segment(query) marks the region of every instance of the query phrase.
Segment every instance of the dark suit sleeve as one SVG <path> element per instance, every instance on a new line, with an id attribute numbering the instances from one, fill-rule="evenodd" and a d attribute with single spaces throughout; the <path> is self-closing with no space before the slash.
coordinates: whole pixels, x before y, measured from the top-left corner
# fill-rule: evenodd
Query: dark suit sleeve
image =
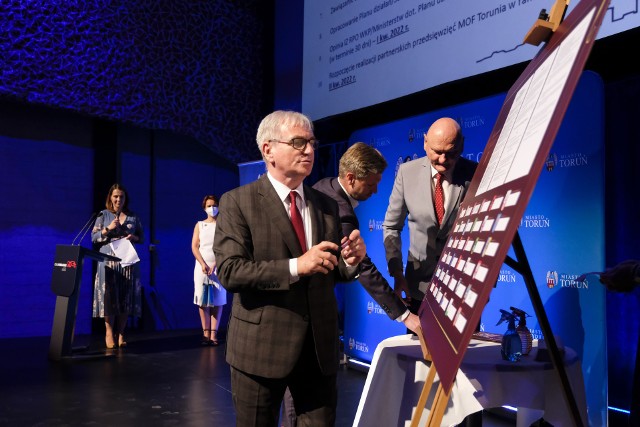
<path id="1" fill-rule="evenodd" d="M 339 206 L 333 198 L 329 197 L 321 191 L 312 191 L 316 189 L 313 187 L 307 195 L 313 202 L 318 209 L 317 213 L 321 218 L 321 224 L 315 224 L 320 227 L 315 231 L 321 234 L 317 240 L 318 242 L 323 240 L 335 242 L 340 247 L 341 240 L 345 235 L 342 230 L 340 222 Z M 353 267 L 347 267 L 343 258 L 339 252 L 335 254 L 339 260 L 338 268 L 333 270 L 336 281 L 354 281 L 360 273 L 361 265 Z"/>
<path id="2" fill-rule="evenodd" d="M 367 255 L 360 264 L 360 273 L 358 280 L 370 296 L 376 301 L 392 320 L 395 319 L 405 312 L 407 308 L 402 301 L 394 292 L 387 281 L 374 264 L 368 255 Z M 332 180 L 325 180 L 318 183 L 315 188 L 331 197 L 338 202 L 340 219 L 343 235 L 348 236 L 354 229 L 360 229 L 359 221 L 355 212 L 346 195 L 337 182 L 337 178 Z"/>
<path id="3" fill-rule="evenodd" d="M 376 301 L 392 320 L 396 319 L 408 309 L 402 301 L 394 292 L 387 281 L 368 256 L 362 262 L 361 272 L 358 279 L 364 288 L 375 301 Z"/>

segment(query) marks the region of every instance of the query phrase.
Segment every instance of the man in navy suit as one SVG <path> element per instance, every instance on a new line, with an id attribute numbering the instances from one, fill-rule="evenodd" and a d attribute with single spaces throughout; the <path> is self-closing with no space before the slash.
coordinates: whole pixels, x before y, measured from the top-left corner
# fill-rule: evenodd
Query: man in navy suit
<path id="1" fill-rule="evenodd" d="M 383 156 L 377 149 L 362 142 L 357 142 L 348 149 L 341 157 L 339 164 L 338 177 L 332 178 L 325 178 L 317 182 L 313 187 L 329 196 L 338 202 L 340 218 L 344 235 L 348 235 L 353 229 L 360 229 L 359 222 L 354 209 L 359 203 L 368 199 L 377 192 L 377 187 L 387 166 L 387 162 Z M 358 280 L 365 289 L 387 314 L 390 319 L 403 322 L 408 329 L 417 332 L 419 325 L 419 318 L 410 312 L 401 298 L 396 295 L 386 280 L 367 255 L 362 262 Z"/>
<path id="2" fill-rule="evenodd" d="M 238 427 L 277 427 L 281 402 L 286 388 L 291 391 L 300 424 L 312 426 L 334 426 L 337 402 L 337 374 L 339 363 L 338 317 L 334 288 L 336 282 L 353 280 L 366 253 L 366 247 L 357 229 L 343 236 L 336 201 L 302 183 L 312 170 L 317 142 L 314 136 L 312 123 L 305 115 L 290 111 L 276 111 L 264 118 L 258 128 L 257 142 L 268 172 L 256 181 L 227 192 L 220 198 L 214 246 L 219 278 L 225 289 L 234 294 L 227 335 L 226 360 L 231 370 L 231 386 Z"/>
<path id="3" fill-rule="evenodd" d="M 401 164 L 398 170 L 383 223 L 383 237 L 389 272 L 394 279 L 394 289 L 397 294 L 404 294 L 412 312 L 417 313 L 423 299 L 425 291 L 445 246 L 449 233 L 456 219 L 459 206 L 465 195 L 477 167 L 477 163 L 461 157 L 464 147 L 464 139 L 459 124 L 453 119 L 445 117 L 435 121 L 424 135 L 424 149 L 427 156 Z M 435 184 L 440 174 L 444 196 L 444 215 L 439 223 L 434 203 Z M 406 261 L 406 270 L 403 261 L 401 234 L 407 219 L 409 231 L 409 250 Z"/>

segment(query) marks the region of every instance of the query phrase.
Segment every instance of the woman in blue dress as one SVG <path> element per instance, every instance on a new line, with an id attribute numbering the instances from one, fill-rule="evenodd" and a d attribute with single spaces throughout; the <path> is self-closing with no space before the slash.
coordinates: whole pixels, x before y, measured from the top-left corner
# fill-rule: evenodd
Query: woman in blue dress
<path id="1" fill-rule="evenodd" d="M 106 209 L 101 211 L 92 230 L 92 242 L 98 247 L 100 252 L 114 256 L 118 256 L 115 251 L 117 249 L 120 256 L 127 251 L 132 257 L 119 262 L 115 261 L 99 262 L 94 284 L 93 313 L 93 318 L 104 318 L 106 331 L 105 342 L 108 349 L 126 346 L 124 334 L 129 315 L 136 317 L 141 317 L 141 289 L 139 265 L 139 259 L 132 245 L 143 242 L 144 236 L 140 219 L 128 209 L 129 198 L 126 190 L 122 185 L 115 183 L 109 190 L 106 202 Z"/>

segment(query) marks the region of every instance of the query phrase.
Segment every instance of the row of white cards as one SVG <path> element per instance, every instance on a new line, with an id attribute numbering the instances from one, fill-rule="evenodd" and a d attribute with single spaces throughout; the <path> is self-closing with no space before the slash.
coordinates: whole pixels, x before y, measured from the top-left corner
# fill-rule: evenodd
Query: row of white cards
<path id="1" fill-rule="evenodd" d="M 508 190 L 505 195 L 495 195 L 492 200 L 485 199 L 481 202 L 477 202 L 462 209 L 459 216 L 463 218 L 480 213 L 486 212 L 490 210 L 502 210 L 507 207 L 514 206 L 517 202 L 521 193 L 521 190 L 516 191 Z"/>
<path id="2" fill-rule="evenodd" d="M 464 330 L 467 320 L 462 311 L 463 304 L 473 308 L 477 301 L 479 296 L 470 283 L 464 283 L 461 276 L 465 275 L 480 282 L 484 282 L 489 270 L 488 265 L 480 261 L 475 261 L 472 257 L 494 257 L 500 246 L 499 241 L 494 240 L 490 237 L 477 237 L 472 233 L 490 232 L 502 232 L 507 229 L 510 218 L 503 213 L 504 208 L 516 205 L 521 191 L 509 191 L 504 195 L 497 195 L 492 200 L 487 199 L 461 209 L 459 218 L 447 243 L 447 247 L 436 270 L 430 288 L 431 293 L 445 315 L 460 333 Z M 447 292 L 445 288 L 449 289 L 453 294 Z"/>
<path id="3" fill-rule="evenodd" d="M 456 283 L 455 288 L 455 295 L 459 298 L 449 298 L 433 280 L 431 283 L 430 291 L 447 318 L 452 321 L 455 328 L 461 333 L 468 321 L 462 312 L 462 303 L 466 304 L 473 308 L 478 298 L 478 294 L 473 290 L 471 285 L 465 285 L 461 280 L 453 279 Z"/>

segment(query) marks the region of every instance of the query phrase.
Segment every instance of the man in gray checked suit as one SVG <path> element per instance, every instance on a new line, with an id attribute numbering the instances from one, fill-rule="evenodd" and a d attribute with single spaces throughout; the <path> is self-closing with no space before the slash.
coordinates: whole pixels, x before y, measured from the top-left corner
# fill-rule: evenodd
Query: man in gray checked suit
<path id="1" fill-rule="evenodd" d="M 465 195 L 478 163 L 460 157 L 464 147 L 464 139 L 459 124 L 453 119 L 445 117 L 435 121 L 424 136 L 424 148 L 427 156 L 402 164 L 397 173 L 383 224 L 383 237 L 389 272 L 394 279 L 394 291 L 400 295 L 404 292 L 411 311 L 417 314 L 429 281 L 430 281 L 445 245 L 451 228 L 456 219 L 459 206 Z M 443 174 L 442 183 L 444 195 L 444 217 L 438 223 L 434 201 L 434 191 L 437 174 Z M 401 233 L 407 218 L 408 222 L 410 242 L 405 271 L 403 265 Z"/>
<path id="2" fill-rule="evenodd" d="M 312 170 L 316 144 L 311 121 L 305 115 L 289 111 L 276 111 L 265 117 L 258 128 L 257 141 L 268 172 L 256 181 L 226 193 L 220 199 L 214 246 L 220 282 L 228 291 L 234 293 L 227 337 L 226 360 L 231 367 L 231 383 L 237 426 L 276 427 L 282 399 L 286 388 L 290 389 L 299 423 L 310 426 L 333 426 L 335 422 L 337 399 L 336 379 L 339 360 L 338 317 L 334 288 L 336 281 L 352 281 L 358 273 L 358 265 L 367 253 L 358 229 L 343 237 L 336 201 L 302 183 Z M 295 217 L 301 217 L 300 232 L 303 236 L 296 236 Z"/>

